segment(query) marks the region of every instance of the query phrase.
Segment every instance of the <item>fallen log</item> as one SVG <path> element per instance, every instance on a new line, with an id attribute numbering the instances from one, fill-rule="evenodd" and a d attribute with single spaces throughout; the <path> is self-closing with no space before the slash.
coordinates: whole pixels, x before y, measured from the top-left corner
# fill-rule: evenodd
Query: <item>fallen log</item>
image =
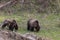
<path id="1" fill-rule="evenodd" d="M 18 1 L 12 0 L 4 4 L 0 5 L 0 9 L 2 9 L 4 7 L 13 5 Z"/>
<path id="2" fill-rule="evenodd" d="M 34 35 L 30 34 L 23 34 L 25 35 L 22 34 L 10 31 L 3 30 L 5 31 L 0 30 L 0 40 L 38 40 L 38 37 Z M 42 40 L 41 38 L 40 40 Z"/>

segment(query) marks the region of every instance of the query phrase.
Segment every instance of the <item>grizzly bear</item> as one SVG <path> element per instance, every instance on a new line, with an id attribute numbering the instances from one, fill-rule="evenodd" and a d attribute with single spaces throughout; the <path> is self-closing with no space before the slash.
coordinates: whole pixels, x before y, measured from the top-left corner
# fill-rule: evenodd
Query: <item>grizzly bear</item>
<path id="1" fill-rule="evenodd" d="M 2 25 L 2 29 L 3 29 L 7 26 L 9 30 L 13 31 L 15 29 L 16 32 L 18 30 L 18 26 L 16 22 L 16 20 L 12 19 L 14 20 L 6 19 L 8 20 L 4 20 Z"/>
<path id="2" fill-rule="evenodd" d="M 39 23 L 38 20 L 34 19 L 29 19 L 27 23 L 27 30 L 32 31 L 36 31 L 37 33 L 40 29 Z"/>

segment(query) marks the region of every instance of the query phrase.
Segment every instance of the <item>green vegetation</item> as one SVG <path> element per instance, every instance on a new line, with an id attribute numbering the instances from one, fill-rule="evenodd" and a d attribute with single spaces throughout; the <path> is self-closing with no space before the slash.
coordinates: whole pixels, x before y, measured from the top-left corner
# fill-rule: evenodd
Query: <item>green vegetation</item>
<path id="1" fill-rule="evenodd" d="M 39 36 L 44 37 L 50 38 L 54 40 L 60 40 L 60 14 L 58 15 L 56 15 L 52 13 L 53 14 L 47 14 L 49 15 L 45 14 L 36 14 L 24 13 L 18 13 L 17 15 L 17 13 L 14 15 L 6 15 L 8 16 L 4 15 L 0 15 L 0 22 L 3 22 L 4 19 L 11 18 L 16 19 L 18 24 L 19 28 L 18 32 L 20 33 L 24 33 L 22 34 L 27 33 L 29 33 L 27 32 L 33 33 Z M 38 19 L 39 23 L 40 23 L 41 29 L 39 32 L 33 32 L 27 31 L 26 26 L 27 28 L 27 20 L 30 18 L 34 18 Z"/>
<path id="2" fill-rule="evenodd" d="M 28 32 L 33 33 L 39 36 L 44 37 L 51 38 L 53 40 L 60 40 L 60 0 L 42 0 L 44 1 L 40 0 L 26 0 L 23 2 L 20 0 L 18 0 L 16 4 L 13 3 L 17 0 L 15 0 L 12 4 L 1 8 L 0 13 L 0 23 L 2 23 L 4 19 L 11 18 L 16 19 L 17 22 L 19 27 L 18 33 L 23 33 L 23 34 Z M 32 18 L 35 19 L 33 18 L 38 19 L 39 23 L 41 27 L 41 30 L 38 32 L 33 32 L 27 31 L 26 26 L 27 28 L 27 23 L 28 19 Z M 3 0 L 0 0 L 0 1 L 2 5 L 10 1 L 13 1 L 11 0 L 5 0 L 7 1 Z M 20 3 L 21 2 L 23 3 Z M 13 4 L 15 5 L 12 5 Z"/>
<path id="3" fill-rule="evenodd" d="M 2 8 L 2 11 L 8 12 L 9 14 L 9 12 L 12 13 L 16 13 L 18 11 L 23 11 L 27 12 L 27 11 L 31 12 L 42 13 L 49 13 L 47 14 L 52 13 L 57 13 L 57 15 L 60 11 L 60 0 L 14 0 L 16 1 L 12 0 L 5 0 L 7 1 L 1 0 L 1 3 L 2 5 L 10 1 L 15 1 L 9 5 L 6 6 Z M 14 2 L 17 1 L 16 3 Z M 15 3 L 15 4 L 14 5 L 14 3 Z"/>

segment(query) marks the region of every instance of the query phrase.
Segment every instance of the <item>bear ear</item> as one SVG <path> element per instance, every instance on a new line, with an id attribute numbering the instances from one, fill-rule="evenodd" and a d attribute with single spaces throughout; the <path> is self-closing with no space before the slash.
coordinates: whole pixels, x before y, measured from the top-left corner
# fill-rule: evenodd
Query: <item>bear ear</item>
<path id="1" fill-rule="evenodd" d="M 39 23 L 37 20 L 36 23 Z"/>
<path id="2" fill-rule="evenodd" d="M 12 21 L 16 21 L 14 18 Z"/>
<path id="3" fill-rule="evenodd" d="M 16 20 L 12 20 L 12 22 L 16 23 Z"/>

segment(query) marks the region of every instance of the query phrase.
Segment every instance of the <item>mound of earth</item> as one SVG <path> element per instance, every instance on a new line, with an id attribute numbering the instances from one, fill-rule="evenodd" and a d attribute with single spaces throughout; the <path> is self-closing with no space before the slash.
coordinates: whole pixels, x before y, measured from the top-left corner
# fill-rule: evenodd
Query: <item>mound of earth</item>
<path id="1" fill-rule="evenodd" d="M 12 31 L 0 30 L 0 40 L 47 40 L 45 39 L 40 38 L 42 37 L 37 37 L 36 35 L 28 33 L 24 34 L 24 35 L 19 33 L 13 32 Z"/>

